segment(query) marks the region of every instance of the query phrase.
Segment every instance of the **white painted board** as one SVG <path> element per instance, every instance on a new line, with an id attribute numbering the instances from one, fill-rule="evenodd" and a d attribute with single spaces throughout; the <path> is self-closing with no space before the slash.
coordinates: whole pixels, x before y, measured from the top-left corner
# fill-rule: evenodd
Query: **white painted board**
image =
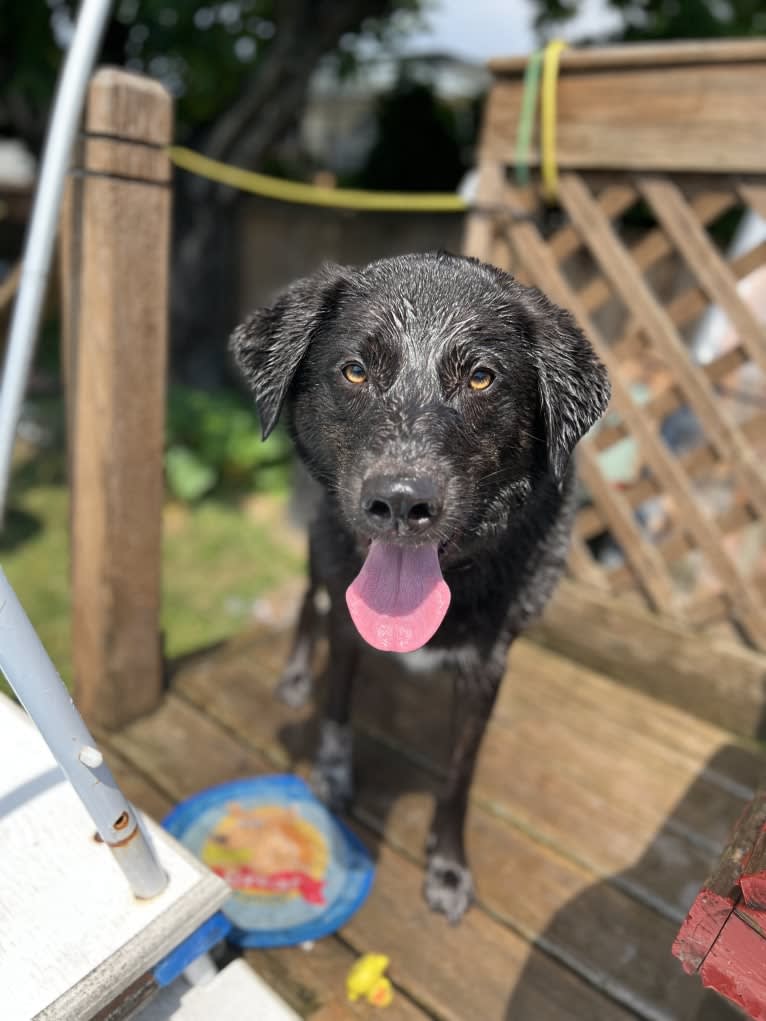
<path id="1" fill-rule="evenodd" d="M 163 894 L 149 901 L 136 900 L 106 845 L 95 841 L 93 823 L 25 713 L 8 698 L 0 695 L 0 1018 L 4 1021 L 53 1021 L 89 1018 L 153 966 L 217 910 L 228 896 L 228 888 L 147 817 L 141 819 L 171 880 Z"/>
<path id="2" fill-rule="evenodd" d="M 218 973 L 212 981 L 199 985 L 191 985 L 182 978 L 159 993 L 136 1017 L 136 1021 L 210 1021 L 214 1019 L 230 1019 L 234 1021 L 300 1021 L 300 1016 L 282 1000 L 241 958 L 233 961 Z"/>

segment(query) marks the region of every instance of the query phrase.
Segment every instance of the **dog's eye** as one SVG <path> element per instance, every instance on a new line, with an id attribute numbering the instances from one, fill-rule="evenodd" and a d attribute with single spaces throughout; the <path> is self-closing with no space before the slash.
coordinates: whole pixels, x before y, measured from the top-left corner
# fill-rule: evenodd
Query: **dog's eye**
<path id="1" fill-rule="evenodd" d="M 474 370 L 469 378 L 469 385 L 472 390 L 477 391 L 482 391 L 488 389 L 493 383 L 495 376 L 490 370 L 483 368 L 478 368 Z"/>
<path id="2" fill-rule="evenodd" d="M 363 366 L 357 362 L 351 362 L 343 366 L 342 373 L 349 382 L 358 385 L 367 382 L 367 374 Z"/>

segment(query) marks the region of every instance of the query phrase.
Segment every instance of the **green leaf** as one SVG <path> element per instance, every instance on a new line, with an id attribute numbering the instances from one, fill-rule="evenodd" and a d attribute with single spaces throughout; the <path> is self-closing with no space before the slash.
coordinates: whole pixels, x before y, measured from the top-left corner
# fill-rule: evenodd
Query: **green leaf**
<path id="1" fill-rule="evenodd" d="M 203 461 L 191 450 L 182 446 L 173 446 L 165 452 L 165 470 L 168 487 L 176 498 L 187 503 L 196 502 L 213 489 L 217 481 L 217 472 Z"/>

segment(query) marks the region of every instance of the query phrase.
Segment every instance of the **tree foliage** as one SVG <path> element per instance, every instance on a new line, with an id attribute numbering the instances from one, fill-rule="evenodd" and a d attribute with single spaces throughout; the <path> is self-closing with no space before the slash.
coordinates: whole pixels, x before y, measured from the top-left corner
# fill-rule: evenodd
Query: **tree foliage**
<path id="1" fill-rule="evenodd" d="M 363 29 L 379 35 L 396 27 L 403 15 L 417 13 L 419 0 L 210 0 L 117 0 L 107 27 L 98 61 L 145 72 L 163 81 L 176 97 L 177 134 L 180 139 L 203 136 L 239 100 L 260 90 L 275 55 L 303 80 L 325 53 L 338 47 L 350 54 L 349 35 Z M 69 0 L 0 1 L 0 133 L 21 137 L 35 150 L 39 149 L 62 56 L 73 32 L 76 4 Z"/>
<path id="2" fill-rule="evenodd" d="M 465 119 L 460 124 L 455 109 L 436 96 L 433 89 L 403 70 L 393 90 L 381 98 L 377 105 L 377 139 L 368 156 L 364 166 L 351 183 L 355 185 L 375 190 L 410 191 L 450 191 L 456 188 L 467 168 L 466 158 L 469 154 L 473 137 L 466 137 Z M 475 134 L 478 116 L 467 129 L 471 136 Z"/>
<path id="3" fill-rule="evenodd" d="M 620 16 L 621 24 L 617 31 L 610 32 L 604 41 L 641 41 L 681 39 L 695 39 L 757 35 L 766 33 L 766 9 L 762 0 L 606 0 L 607 8 Z M 583 6 L 582 0 L 532 0 L 535 13 L 535 27 L 546 37 L 576 16 Z"/>
<path id="4" fill-rule="evenodd" d="M 322 59 L 332 52 L 353 56 L 353 39 L 361 34 L 383 37 L 401 27 L 401 19 L 417 15 L 420 0 L 115 0 L 98 61 L 145 72 L 163 81 L 176 97 L 176 137 L 218 160 L 257 168 L 296 123 L 303 108 L 311 77 Z M 232 261 L 235 191 L 180 173 L 176 178 L 171 304 L 174 367 L 185 379 L 212 384 L 222 381 L 224 341 L 235 314 L 229 298 L 236 267 Z M 35 151 L 40 150 L 61 57 L 74 29 L 75 2 L 67 0 L 0 0 L 0 133 L 21 138 Z"/>

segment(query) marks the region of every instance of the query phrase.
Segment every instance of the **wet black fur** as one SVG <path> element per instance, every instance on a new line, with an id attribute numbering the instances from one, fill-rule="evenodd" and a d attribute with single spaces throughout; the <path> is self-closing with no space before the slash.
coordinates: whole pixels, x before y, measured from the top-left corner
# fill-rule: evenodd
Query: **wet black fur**
<path id="1" fill-rule="evenodd" d="M 570 315 L 498 269 L 472 260 L 443 253 L 387 258 L 360 269 L 332 265 L 288 288 L 270 308 L 258 310 L 235 332 L 231 347 L 255 397 L 265 436 L 273 429 L 283 407 L 300 457 L 322 488 L 323 498 L 311 531 L 311 583 L 281 691 L 293 702 L 309 693 L 309 662 L 316 629 L 313 595 L 322 586 L 330 596 L 329 628 L 334 672 L 316 770 L 317 786 L 335 806 L 350 797 L 350 737 L 347 731 L 351 686 L 361 640 L 350 621 L 343 594 L 361 567 L 370 534 L 360 506 L 361 485 L 367 474 L 428 475 L 442 491 L 445 510 L 426 539 L 440 544 L 442 569 L 453 598 L 446 618 L 429 645 L 455 673 L 458 691 L 456 740 L 451 770 L 433 822 L 425 894 L 431 905 L 456 921 L 470 902 L 472 886 L 463 848 L 463 820 L 476 756 L 513 640 L 546 603 L 564 566 L 573 509 L 572 449 L 608 406 L 609 386 L 605 371 Z M 466 385 L 471 372 L 481 365 L 496 376 L 490 389 L 476 393 Z M 340 369 L 355 360 L 367 369 L 368 383 L 349 384 Z M 398 542 L 423 542 L 423 537 L 402 535 Z"/>

